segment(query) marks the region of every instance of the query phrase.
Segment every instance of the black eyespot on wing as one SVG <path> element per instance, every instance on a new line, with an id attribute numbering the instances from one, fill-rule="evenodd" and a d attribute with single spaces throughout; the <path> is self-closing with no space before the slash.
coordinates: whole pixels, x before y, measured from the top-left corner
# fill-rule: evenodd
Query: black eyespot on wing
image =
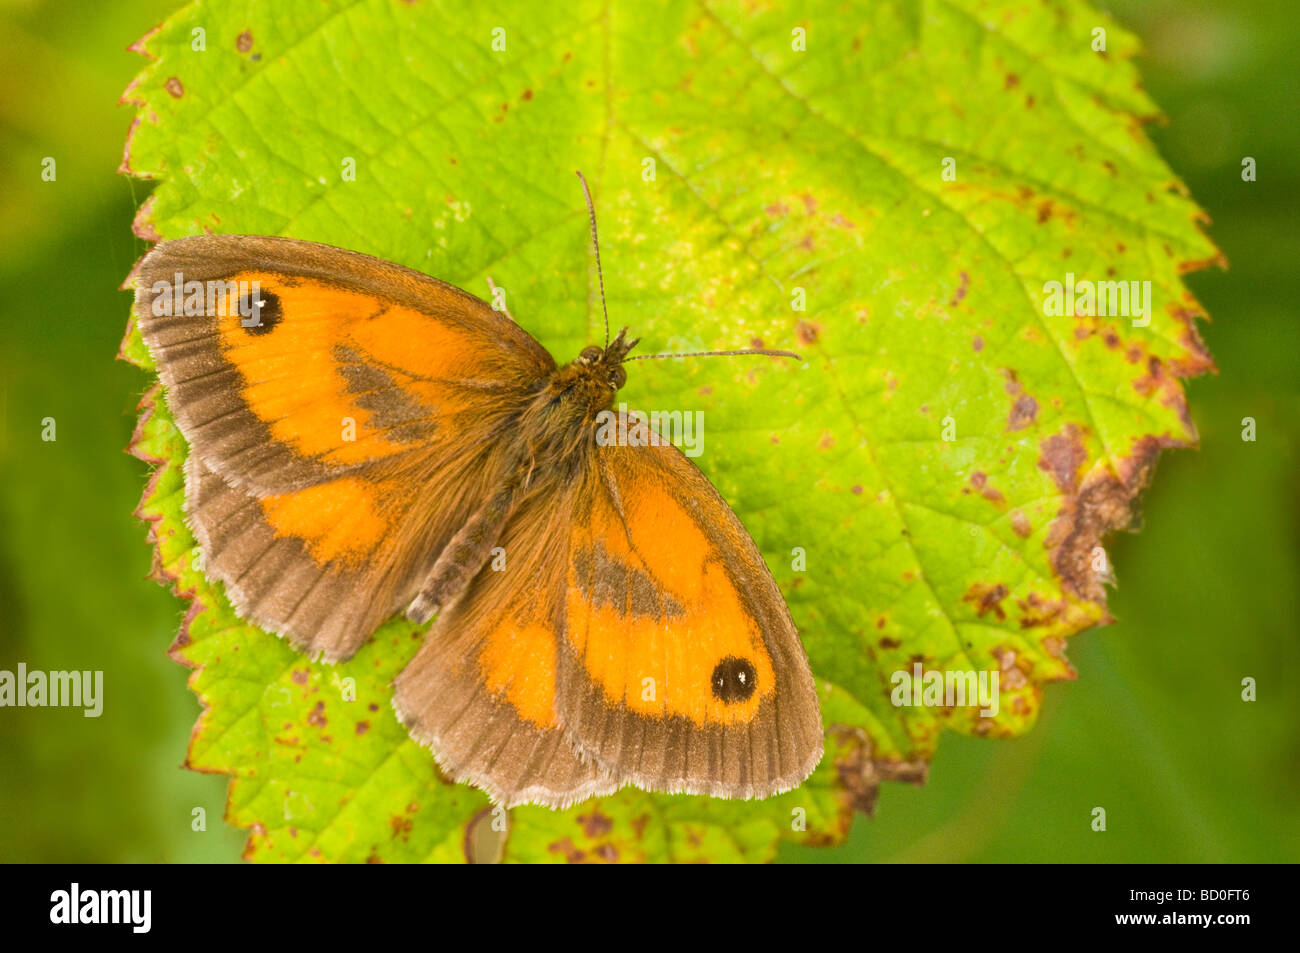
<path id="1" fill-rule="evenodd" d="M 246 332 L 253 335 L 260 335 L 270 333 L 284 319 L 280 299 L 275 295 L 266 291 L 259 291 L 256 295 L 250 292 L 243 295 L 240 301 L 240 321 Z"/>
<path id="2" fill-rule="evenodd" d="M 714 697 L 727 704 L 745 701 L 752 696 L 756 688 L 756 671 L 752 663 L 746 659 L 729 656 L 718 663 L 711 674 L 711 686 Z"/>

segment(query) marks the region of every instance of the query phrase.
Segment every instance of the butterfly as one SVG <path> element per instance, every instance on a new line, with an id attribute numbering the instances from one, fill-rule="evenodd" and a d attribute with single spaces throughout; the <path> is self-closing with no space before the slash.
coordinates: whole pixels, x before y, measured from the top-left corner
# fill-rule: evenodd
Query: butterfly
<path id="1" fill-rule="evenodd" d="M 179 429 L 188 442 L 185 513 L 210 576 L 220 580 L 237 614 L 330 663 L 351 657 L 382 622 L 399 613 L 432 627 L 393 685 L 393 706 L 412 736 L 431 751 L 446 775 L 478 786 L 504 807 L 529 802 L 560 808 L 631 784 L 649 790 L 739 798 L 766 797 L 801 784 L 823 756 L 823 728 L 808 660 L 780 591 L 743 525 L 701 471 L 678 448 L 648 432 L 645 417 L 618 410 L 624 441 L 597 440 L 597 418 L 611 411 L 636 343 L 622 330 L 603 346 L 589 346 L 563 367 L 509 315 L 465 291 L 394 263 L 317 243 L 265 236 L 205 235 L 160 242 L 137 264 L 134 314 Z M 584 179 L 603 302 L 594 208 Z"/>

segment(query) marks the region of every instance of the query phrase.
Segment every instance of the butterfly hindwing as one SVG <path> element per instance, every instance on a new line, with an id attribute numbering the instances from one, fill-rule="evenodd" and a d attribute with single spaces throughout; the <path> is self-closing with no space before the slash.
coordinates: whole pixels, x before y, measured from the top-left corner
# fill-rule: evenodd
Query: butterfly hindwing
<path id="1" fill-rule="evenodd" d="M 205 571 L 224 582 L 227 597 L 241 616 L 288 638 L 295 647 L 331 661 L 349 657 L 378 625 L 400 608 L 414 584 L 386 559 L 374 558 L 380 548 L 376 537 L 391 530 L 393 516 L 380 504 L 382 487 L 368 487 L 346 477 L 281 496 L 258 497 L 209 470 L 198 456 L 191 456 L 186 463 L 186 515 L 204 555 Z"/>
<path id="2" fill-rule="evenodd" d="M 558 808 L 617 789 L 620 785 L 589 759 L 580 758 L 571 747 L 556 713 L 555 676 L 557 637 L 563 626 L 565 529 L 573 490 L 558 486 L 555 493 L 537 492 L 518 506 L 500 542 L 498 564 L 483 568 L 456 602 L 443 609 L 416 656 L 395 680 L 394 706 L 413 737 L 433 751 L 442 767 L 456 778 L 469 780 L 506 806 L 530 801 Z"/>
<path id="3" fill-rule="evenodd" d="M 699 470 L 675 446 L 596 446 L 586 488 L 572 520 L 567 558 L 566 618 L 557 653 L 557 712 L 576 748 L 613 776 L 652 790 L 681 791 L 731 797 L 762 797 L 800 784 L 821 758 L 823 736 L 818 704 L 807 659 L 781 595 L 757 549 L 734 514 Z"/>

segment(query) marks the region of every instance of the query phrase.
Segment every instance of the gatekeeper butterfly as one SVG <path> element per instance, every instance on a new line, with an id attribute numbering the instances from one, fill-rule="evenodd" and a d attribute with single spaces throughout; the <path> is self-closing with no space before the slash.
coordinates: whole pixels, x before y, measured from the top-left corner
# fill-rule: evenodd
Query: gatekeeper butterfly
<path id="1" fill-rule="evenodd" d="M 767 796 L 801 784 L 822 757 L 823 731 L 813 677 L 787 607 L 755 544 L 713 485 L 677 447 L 648 433 L 644 416 L 618 412 L 627 441 L 597 440 L 597 416 L 611 410 L 634 345 L 624 329 L 607 341 L 562 366 L 508 315 L 464 291 L 402 266 L 326 245 L 278 237 L 206 235 L 158 243 L 136 267 L 135 316 L 190 452 L 185 467 L 186 513 L 206 563 L 240 615 L 328 662 L 349 658 L 382 622 L 400 611 L 421 624 L 437 616 L 419 651 L 395 680 L 393 704 L 401 720 L 448 774 L 478 786 L 504 806 L 531 801 L 557 808 L 631 784 L 650 790 L 740 798 Z"/>

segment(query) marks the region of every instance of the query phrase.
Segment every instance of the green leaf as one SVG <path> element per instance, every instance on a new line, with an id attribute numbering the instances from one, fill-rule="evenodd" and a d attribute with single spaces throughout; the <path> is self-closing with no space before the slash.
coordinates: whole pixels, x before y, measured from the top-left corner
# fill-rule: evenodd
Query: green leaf
<path id="1" fill-rule="evenodd" d="M 135 223 L 142 238 L 171 238 L 203 232 L 283 234 L 359 250 L 419 269 L 486 297 L 488 277 L 507 290 L 510 311 L 562 362 L 604 335 L 576 169 L 588 173 L 597 203 L 610 314 L 642 338 L 642 353 L 762 345 L 800 350 L 804 363 L 745 358 L 635 364 L 625 396 L 632 407 L 705 411 L 703 468 L 750 529 L 787 597 L 818 677 L 829 740 L 827 758 L 804 787 L 764 802 L 730 802 L 627 791 L 560 812 L 531 807 L 513 810 L 505 860 L 769 860 L 782 840 L 816 844 L 842 840 L 855 809 L 871 809 L 880 779 L 922 780 L 942 729 L 1007 738 L 1035 722 L 1047 682 L 1075 677 L 1064 653 L 1066 637 L 1106 620 L 1102 534 L 1126 526 L 1160 449 L 1195 442 L 1180 379 L 1213 367 L 1194 329 L 1201 311 L 1179 276 L 1221 258 L 1197 226 L 1201 213 L 1150 145 L 1141 125 L 1156 114 L 1130 63 L 1136 40 L 1081 2 L 810 2 L 791 10 L 751 3 L 508 5 L 296 0 L 271 5 L 218 0 L 187 6 L 140 44 L 152 61 L 125 97 L 138 108 L 124 167 L 159 182 Z M 194 564 L 194 543 L 181 517 L 183 444 L 158 393 L 150 394 L 134 452 L 160 464 L 141 507 L 157 539 L 159 570 L 195 601 L 173 651 L 206 706 L 192 739 L 189 766 L 232 775 L 228 820 L 251 830 L 247 855 L 259 860 L 461 860 L 489 806 L 479 791 L 449 784 L 390 714 L 388 683 L 418 647 L 418 629 L 393 620 L 346 665 L 313 664 L 238 617 Z M 891 676 L 918 663 L 927 669 L 997 671 L 1002 691 L 996 718 L 967 707 L 895 707 Z M 1044 283 L 1078 278 L 1151 281 L 1151 322 L 1045 314 Z M 137 333 L 129 331 L 123 353 L 147 367 Z"/>

